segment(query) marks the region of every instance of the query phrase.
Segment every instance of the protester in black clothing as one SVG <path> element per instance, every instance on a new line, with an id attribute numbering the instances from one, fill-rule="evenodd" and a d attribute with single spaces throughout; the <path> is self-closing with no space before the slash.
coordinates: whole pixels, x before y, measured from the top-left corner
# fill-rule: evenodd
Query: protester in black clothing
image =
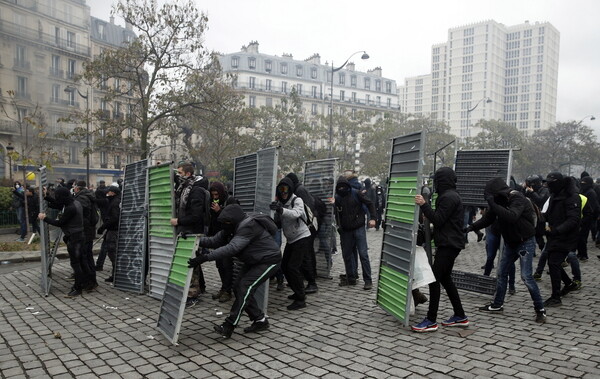
<path id="1" fill-rule="evenodd" d="M 221 182 L 216 181 L 211 183 L 210 190 L 212 200 L 210 214 L 210 224 L 208 230 L 207 236 L 213 236 L 223 229 L 218 221 L 218 217 L 226 206 L 233 204 L 239 204 L 238 200 L 228 194 L 225 187 Z M 228 256 L 215 260 L 216 264 L 222 284 L 219 292 L 212 295 L 213 300 L 217 300 L 220 302 L 226 302 L 230 300 L 232 296 L 232 290 L 234 270 L 234 266 L 233 257 Z"/>
<path id="2" fill-rule="evenodd" d="M 376 195 L 375 205 L 377 218 L 376 216 L 376 225 L 375 227 L 377 231 L 379 230 L 381 225 L 382 225 L 383 213 L 385 208 L 386 202 L 385 194 L 382 186 L 377 184 L 375 193 Z"/>
<path id="3" fill-rule="evenodd" d="M 548 261 L 550 272 L 552 291 L 551 297 L 544 302 L 545 307 L 562 305 L 560 296 L 561 288 L 561 278 L 567 288 L 574 284 L 562 267 L 562 263 L 566 258 L 569 252 L 576 250 L 581 217 L 581 199 L 578 192 L 575 180 L 569 177 L 565 177 L 559 172 L 552 172 L 547 175 L 546 181 L 550 192 L 549 204 L 544 214 L 546 225 L 547 244 L 545 248 L 548 253 Z"/>
<path id="4" fill-rule="evenodd" d="M 37 217 L 40 211 L 38 194 L 37 196 L 34 189 L 28 186 L 26 192 L 26 197 L 29 220 L 32 228 L 32 233 L 40 233 L 39 221 Z"/>
<path id="5" fill-rule="evenodd" d="M 96 199 L 96 203 L 97 207 L 100 212 L 100 218 L 102 219 L 105 212 L 108 204 L 108 200 L 106 196 L 107 190 L 107 188 L 105 184 L 105 181 L 101 180 L 99 184 L 94 193 Z"/>
<path id="6" fill-rule="evenodd" d="M 71 290 L 65 297 L 74 297 L 79 296 L 86 283 L 89 282 L 89 278 L 85 275 L 86 271 L 84 267 L 82 250 L 82 246 L 84 242 L 83 213 L 81 204 L 75 200 L 68 189 L 64 187 L 58 187 L 54 193 L 55 199 L 49 199 L 49 206 L 59 209 L 63 208 L 62 216 L 57 220 L 47 217 L 45 213 L 39 213 L 38 218 L 47 223 L 61 228 L 64 235 L 63 239 L 67 245 L 67 249 L 74 274 L 75 281 Z"/>
<path id="7" fill-rule="evenodd" d="M 258 306 L 254 295 L 256 291 L 279 267 L 281 260 L 281 252 L 273 237 L 278 227 L 268 215 L 258 215 L 248 216 L 238 204 L 231 204 L 224 208 L 218 217 L 218 222 L 222 224 L 222 230 L 212 237 L 203 237 L 199 239 L 199 246 L 203 248 L 215 248 L 207 254 L 200 254 L 188 261 L 189 267 L 196 267 L 205 262 L 235 256 L 243 263 L 234 286 L 235 290 L 235 299 L 229 315 L 220 326 L 215 325 L 214 330 L 225 338 L 229 338 L 238 324 L 244 310 L 252 321 L 252 325 L 244 329 L 245 333 L 256 332 L 268 329 L 269 325 L 267 317 Z"/>
<path id="8" fill-rule="evenodd" d="M 96 236 L 96 227 L 99 217 L 97 211 L 96 201 L 94 193 L 90 190 L 86 188 L 86 181 L 79 181 L 74 188 L 75 193 L 74 197 L 76 201 L 80 202 L 82 206 L 84 234 L 85 241 L 82 246 L 82 266 L 89 281 L 84 284 L 86 290 L 91 291 L 98 287 L 96 276 L 95 266 L 92 249 L 94 240 Z"/>
<path id="9" fill-rule="evenodd" d="M 316 267 L 316 253 L 314 247 L 314 242 L 317 235 L 317 231 L 311 231 L 310 240 L 308 250 L 304 257 L 301 270 L 304 278 L 307 282 L 307 286 L 305 288 L 305 294 L 312 294 L 318 292 L 318 287 L 316 281 L 317 274 Z M 293 182 L 293 193 L 302 199 L 305 204 L 310 208 L 315 217 L 319 217 L 319 210 L 317 209 L 315 200 L 313 196 L 299 180 L 295 173 L 290 173 L 286 175 Z"/>
<path id="10" fill-rule="evenodd" d="M 209 216 L 206 212 L 209 204 L 205 203 L 211 198 L 208 192 L 208 181 L 201 176 L 194 176 L 194 168 L 192 164 L 186 162 L 179 165 L 177 169 L 178 177 L 175 192 L 175 209 L 176 217 L 171 219 L 171 225 L 175 227 L 177 234 L 206 234 L 208 223 L 205 226 L 205 221 Z M 186 305 L 189 307 L 197 303 L 199 294 L 206 292 L 206 286 L 202 270 L 199 265 L 194 271 Z"/>
<path id="11" fill-rule="evenodd" d="M 531 200 L 534 205 L 536 205 L 539 210 L 543 209 L 544 205 L 548 199 L 550 195 L 548 188 L 543 185 L 541 176 L 535 175 L 531 175 L 526 179 L 524 191 L 525 196 Z M 544 234 L 544 223 L 540 222 L 536 228 L 536 242 L 540 250 L 543 250 L 545 245 Z M 534 274 L 534 278 L 538 277 L 541 278 L 541 273 L 545 264 L 545 258 L 541 268 L 541 269 Z"/>
<path id="12" fill-rule="evenodd" d="M 20 182 L 16 181 L 13 185 L 12 193 L 13 197 L 12 206 L 16 213 L 18 221 L 20 225 L 20 237 L 16 241 L 20 242 L 24 242 L 27 235 L 27 224 L 25 208 L 25 191 L 23 187 Z"/>
<path id="13" fill-rule="evenodd" d="M 372 289 L 372 279 L 365 225 L 367 218 L 367 211 L 370 215 L 367 227 L 371 228 L 375 227 L 375 206 L 365 195 L 362 191 L 357 190 L 345 176 L 340 176 L 336 184 L 335 207 L 335 213 L 342 252 L 345 268 L 345 275 L 340 277 L 339 286 L 356 285 L 358 277 L 358 260 L 360 260 L 365 291 Z"/>
<path id="14" fill-rule="evenodd" d="M 586 197 L 587 197 L 587 205 L 590 212 L 584 213 L 581 222 L 577 247 L 577 257 L 582 261 L 588 261 L 587 241 L 592 226 L 597 220 L 600 213 L 600 205 L 596 194 L 593 188 L 593 179 L 589 176 L 585 176 L 580 179 L 580 193 Z"/>
<path id="15" fill-rule="evenodd" d="M 101 252 L 96 262 L 96 271 L 102 271 L 105 258 L 107 255 L 113 266 L 110 276 L 104 281 L 108 282 L 112 282 L 116 263 L 116 251 L 118 236 L 118 228 L 120 215 L 121 192 L 118 186 L 111 186 L 107 190 L 108 205 L 102 221 L 103 221 L 102 226 L 97 230 L 98 234 L 102 234 L 106 231 L 101 248 Z"/>
<path id="16" fill-rule="evenodd" d="M 456 259 L 460 252 L 465 246 L 465 241 L 463 229 L 464 219 L 464 210 L 461 198 L 456 189 L 456 174 L 450 167 L 442 167 L 435 172 L 434 177 L 435 190 L 438 194 L 435 205 L 435 211 L 425 200 L 422 195 L 417 195 L 414 202 L 420 206 L 425 217 L 434 225 L 433 236 L 436 248 L 435 259 L 432 268 L 436 281 L 429 284 L 430 294 L 429 310 L 426 318 L 419 324 L 412 326 L 412 330 L 418 332 L 426 332 L 435 331 L 439 328 L 436 321 L 439 306 L 440 294 L 440 285 L 444 286 L 453 307 L 454 315 L 441 325 L 446 326 L 469 326 L 469 321 L 464 312 L 458 292 L 452 280 L 451 274 Z"/>

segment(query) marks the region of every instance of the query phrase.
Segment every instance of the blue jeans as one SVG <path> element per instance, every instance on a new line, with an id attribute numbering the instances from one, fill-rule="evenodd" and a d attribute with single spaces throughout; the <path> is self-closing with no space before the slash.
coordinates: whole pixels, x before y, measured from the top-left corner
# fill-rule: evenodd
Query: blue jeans
<path id="1" fill-rule="evenodd" d="M 20 207 L 16 209 L 17 217 L 17 218 L 20 225 L 20 238 L 25 238 L 27 234 L 27 224 L 25 214 L 25 209 L 24 207 Z"/>
<path id="2" fill-rule="evenodd" d="M 510 265 L 514 263 L 519 258 L 520 264 L 521 277 L 529 292 L 533 301 L 535 310 L 540 310 L 544 308 L 543 301 L 538 287 L 532 275 L 532 263 L 536 245 L 535 238 L 532 237 L 513 249 L 506 244 L 504 246 L 497 279 L 496 294 L 493 302 L 495 306 L 499 306 L 503 305 L 507 288 L 508 274 Z"/>
<path id="3" fill-rule="evenodd" d="M 364 282 L 372 282 L 370 262 L 368 255 L 368 248 L 365 227 L 360 227 L 353 230 L 347 230 L 341 229 L 340 237 L 343 257 L 347 278 L 358 278 L 358 258 L 360 258 L 363 278 Z"/>
<path id="4" fill-rule="evenodd" d="M 581 276 L 580 263 L 575 251 L 571 251 L 568 255 L 566 259 L 567 262 L 571 267 L 572 272 L 573 276 L 573 280 L 576 280 L 581 281 Z"/>
<path id="5" fill-rule="evenodd" d="M 494 261 L 500 246 L 501 238 L 497 235 L 491 232 L 490 228 L 486 228 L 486 251 L 487 257 L 485 265 L 484 274 L 485 276 L 489 276 L 494 266 Z M 515 288 L 515 275 L 516 271 L 514 262 L 509 266 L 508 277 L 508 284 L 511 289 Z"/>

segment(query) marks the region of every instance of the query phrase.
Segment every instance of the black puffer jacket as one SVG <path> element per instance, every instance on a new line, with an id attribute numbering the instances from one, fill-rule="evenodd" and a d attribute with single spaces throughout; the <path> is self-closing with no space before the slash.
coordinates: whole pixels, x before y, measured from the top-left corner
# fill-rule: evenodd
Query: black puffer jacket
<path id="1" fill-rule="evenodd" d="M 259 264 L 278 264 L 281 260 L 281 254 L 280 249 L 273 237 L 277 229 L 275 222 L 267 215 L 247 215 L 238 204 L 231 204 L 224 208 L 218 218 L 219 223 L 229 227 L 222 230 L 212 237 L 203 237 L 199 239 L 199 246 L 207 248 L 215 248 L 207 256 L 209 261 L 235 256 L 247 265 Z"/>
<path id="2" fill-rule="evenodd" d="M 548 235 L 546 249 L 548 252 L 557 251 L 573 251 L 577 248 L 578 232 L 581 220 L 581 199 L 578 193 L 575 181 L 569 177 L 563 179 L 565 182 L 562 189 L 556 194 L 551 194 L 548 208 L 545 213 L 545 219 L 548 226 L 558 234 L 554 235 Z"/>
<path id="3" fill-rule="evenodd" d="M 478 230 L 493 224 L 497 219 L 501 234 L 508 246 L 514 248 L 531 238 L 535 236 L 534 216 L 534 212 L 532 204 L 521 192 L 510 189 L 502 178 L 494 178 L 487 181 L 484 193 L 490 196 L 488 203 L 488 211 L 483 215 L 481 219 L 472 224 L 472 229 Z"/>
<path id="4" fill-rule="evenodd" d="M 464 217 L 464 210 L 461 198 L 456 189 L 456 174 L 450 167 L 442 167 L 435 172 L 434 179 L 436 190 L 438 194 L 435 204 L 435 212 L 427 202 L 420 207 L 425 216 L 434 226 L 434 239 L 436 247 L 448 247 L 460 249 L 464 249 L 465 245 L 463 229 Z"/>
<path id="5" fill-rule="evenodd" d="M 81 189 L 76 193 L 74 197 L 76 201 L 80 202 L 82 206 L 83 212 L 83 224 L 85 237 L 88 242 L 93 240 L 96 236 L 96 225 L 92 223 L 92 212 L 97 208 L 92 205 L 96 203 L 96 199 L 94 194 L 91 190 L 87 189 Z"/>
<path id="6" fill-rule="evenodd" d="M 366 215 L 363 204 L 368 208 L 372 220 L 376 219 L 376 212 L 374 204 L 366 196 L 356 189 L 352 188 L 345 176 L 339 176 L 336 186 L 335 204 L 336 220 L 339 227 L 348 231 L 357 229 L 365 226 Z"/>

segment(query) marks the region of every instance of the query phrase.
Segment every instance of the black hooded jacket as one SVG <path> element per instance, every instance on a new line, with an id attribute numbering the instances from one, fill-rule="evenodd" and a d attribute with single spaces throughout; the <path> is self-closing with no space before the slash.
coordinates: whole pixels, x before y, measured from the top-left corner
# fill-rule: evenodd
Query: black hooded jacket
<path id="1" fill-rule="evenodd" d="M 464 217 L 464 210 L 461 198 L 456 189 L 456 174 L 450 167 L 442 167 L 435 172 L 434 179 L 435 188 L 438 195 L 435 202 L 435 212 L 427 202 L 420 207 L 424 214 L 434 226 L 434 239 L 436 247 L 449 247 L 459 249 L 464 249 L 465 245 L 463 229 Z"/>
<path id="2" fill-rule="evenodd" d="M 578 232 L 581 220 L 581 199 L 578 193 L 575 180 L 569 177 L 562 179 L 564 182 L 561 189 L 556 193 L 551 193 L 548 208 L 545 213 L 545 219 L 547 224 L 555 234 L 548 235 L 546 249 L 548 252 L 557 251 L 573 251 L 577 248 Z"/>
<path id="3" fill-rule="evenodd" d="M 376 220 L 376 214 L 375 205 L 361 192 L 351 187 L 348 180 L 345 176 L 339 176 L 336 186 L 335 204 L 336 218 L 338 226 L 345 230 L 354 230 L 364 226 L 366 218 L 365 210 L 363 208 L 363 204 L 367 206 L 372 220 Z"/>
<path id="4" fill-rule="evenodd" d="M 106 211 L 103 216 L 103 223 L 102 227 L 107 230 L 112 231 L 117 231 L 120 217 L 120 208 L 121 198 L 120 194 L 116 194 L 113 196 L 107 196 L 108 202 L 107 206 Z"/>
<path id="5" fill-rule="evenodd" d="M 191 180 L 183 183 L 179 186 L 192 186 L 184 202 L 180 197 L 176 202 L 177 220 L 177 233 L 194 234 L 204 233 L 205 212 L 208 206 L 205 202 L 206 200 L 207 182 L 202 180 L 205 178 L 197 176 Z M 185 192 L 185 187 L 177 189 L 175 194 L 181 194 L 181 191 Z"/>
<path id="6" fill-rule="evenodd" d="M 83 236 L 83 212 L 81 204 L 75 200 L 68 189 L 64 187 L 60 187 L 56 189 L 54 196 L 53 203 L 57 209 L 63 208 L 63 212 L 60 218 L 56 220 L 47 217 L 43 219 L 48 224 L 60 227 L 66 237 L 70 237 L 79 234 L 81 239 Z"/>
<path id="7" fill-rule="evenodd" d="M 580 183 L 580 189 L 581 194 L 587 197 L 586 207 L 589 207 L 590 211 L 588 215 L 584 214 L 584 218 L 588 218 L 591 220 L 582 220 L 582 222 L 592 222 L 597 219 L 600 214 L 600 206 L 597 195 L 593 187 L 593 180 L 590 176 L 586 176 L 581 178 Z"/>
<path id="8" fill-rule="evenodd" d="M 96 225 L 92 223 L 92 212 L 96 211 L 95 203 L 96 205 L 96 199 L 94 194 L 91 190 L 87 189 L 81 189 L 75 194 L 74 198 L 82 205 L 83 213 L 83 224 L 85 237 L 88 242 L 92 241 L 96 236 Z M 95 216 L 97 221 L 97 214 L 96 216 Z"/>
<path id="9" fill-rule="evenodd" d="M 238 204 L 233 204 L 224 208 L 218 218 L 219 223 L 223 224 L 223 229 L 214 236 L 199 238 L 200 247 L 215 248 L 207 256 L 209 261 L 235 256 L 247 265 L 260 264 L 278 264 L 281 260 L 281 250 L 273 238 L 278 228 L 269 216 L 260 214 L 254 215 L 247 215 Z"/>
<path id="10" fill-rule="evenodd" d="M 506 243 L 509 247 L 514 248 L 534 236 L 536 232 L 534 222 L 534 210 L 531 202 L 519 191 L 510 189 L 502 178 L 497 177 L 489 180 L 486 184 L 484 193 L 488 202 L 488 210 L 479 220 L 472 224 L 473 230 L 478 230 L 493 224 L 497 219 L 500 232 Z"/>
<path id="11" fill-rule="evenodd" d="M 224 185 L 220 182 L 213 182 L 210 186 L 210 192 L 216 191 L 218 194 L 218 203 L 220 207 L 220 211 L 215 211 L 211 206 L 210 215 L 210 223 L 207 234 L 209 236 L 213 236 L 222 229 L 221 225 L 218 221 L 218 217 L 222 212 L 225 207 L 232 204 L 238 204 L 239 206 L 239 201 L 234 197 L 229 195 Z"/>
<path id="12" fill-rule="evenodd" d="M 317 211 L 314 199 L 312 195 L 306 188 L 303 184 L 299 182 L 297 175 L 293 173 L 289 173 L 286 177 L 290 179 L 293 184 L 292 188 L 295 195 L 301 198 L 306 205 L 311 209 L 312 213 L 316 215 Z"/>

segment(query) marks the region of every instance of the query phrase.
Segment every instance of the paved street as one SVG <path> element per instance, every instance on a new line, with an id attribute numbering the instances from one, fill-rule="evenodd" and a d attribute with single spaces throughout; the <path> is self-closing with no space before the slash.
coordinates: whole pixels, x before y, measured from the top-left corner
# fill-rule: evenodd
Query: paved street
<path id="1" fill-rule="evenodd" d="M 212 331 L 212 324 L 221 322 L 229 307 L 212 300 L 209 294 L 217 290 L 218 277 L 214 263 L 204 264 L 209 293 L 203 295 L 203 302 L 186 311 L 178 346 L 172 346 L 155 328 L 160 302 L 148 296 L 119 291 L 105 284 L 106 272 L 99 273 L 100 290 L 76 299 L 62 298 L 72 283 L 62 279 L 71 273 L 67 260 L 61 260 L 54 265 L 55 282 L 49 298 L 41 297 L 39 268 L 0 274 L 0 375 L 4 378 L 33 377 L 76 378 L 176 378 L 199 377 L 285 378 L 289 377 L 354 378 L 452 377 L 471 378 L 600 378 L 599 284 L 600 262 L 596 257 L 598 250 L 592 247 L 589 261 L 582 264 L 584 288 L 563 298 L 563 307 L 548 309 L 548 324 L 536 325 L 531 301 L 524 285 L 517 282 L 517 295 L 507 296 L 504 315 L 493 315 L 477 312 L 476 308 L 491 300 L 488 296 L 461 291 L 463 304 L 472 323 L 468 329 L 461 330 L 442 328 L 434 333 L 416 335 L 374 304 L 376 290 L 364 291 L 361 286 L 339 288 L 337 280 L 320 280 L 320 293 L 309 296 L 307 309 L 291 312 L 286 310 L 288 291 L 277 292 L 272 284 L 269 311 L 271 329 L 258 335 L 244 335 L 242 329 L 250 323 L 245 317 L 230 340 L 222 340 Z M 484 243 L 472 241 L 457 259 L 457 269 L 479 273 L 484 260 Z M 374 275 L 378 272 L 382 232 L 369 231 L 368 236 Z M 443 293 L 438 322 L 452 315 L 447 298 Z M 340 253 L 334 257 L 334 278 L 342 271 L 342 259 Z M 427 309 L 421 304 L 410 322 L 422 321 Z M 550 296 L 548 275 L 540 282 L 543 298 Z"/>

